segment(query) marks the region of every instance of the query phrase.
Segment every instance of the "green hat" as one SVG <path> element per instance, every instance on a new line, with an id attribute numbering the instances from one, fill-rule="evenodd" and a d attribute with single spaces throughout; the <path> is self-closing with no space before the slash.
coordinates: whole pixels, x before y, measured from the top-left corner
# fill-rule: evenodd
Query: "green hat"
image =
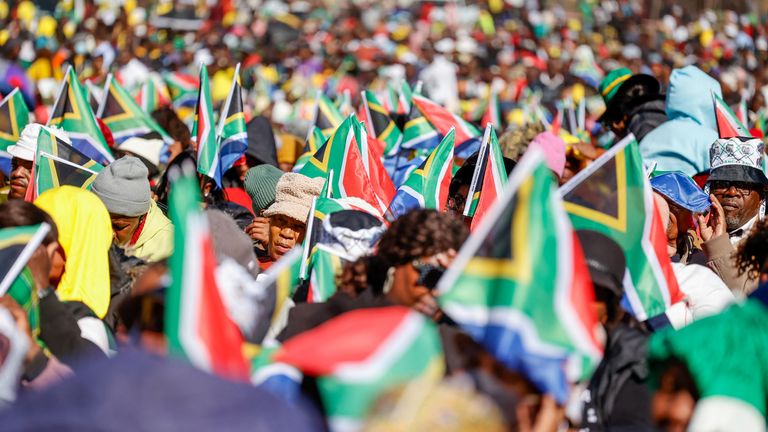
<path id="1" fill-rule="evenodd" d="M 284 172 L 272 165 L 268 164 L 261 164 L 248 170 L 245 179 L 245 189 L 252 201 L 252 209 L 257 216 L 275 201 L 277 183 L 284 173 Z"/>
<path id="2" fill-rule="evenodd" d="M 613 70 L 606 75 L 601 82 L 598 89 L 606 104 L 610 103 L 618 91 L 622 84 L 632 76 L 632 72 L 628 67 L 624 67 Z"/>

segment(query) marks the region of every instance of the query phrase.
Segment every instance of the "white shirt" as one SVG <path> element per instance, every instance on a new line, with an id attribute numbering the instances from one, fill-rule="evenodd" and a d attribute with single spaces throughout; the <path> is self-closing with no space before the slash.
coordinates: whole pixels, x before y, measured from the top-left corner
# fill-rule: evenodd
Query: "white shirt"
<path id="1" fill-rule="evenodd" d="M 748 236 L 753 226 L 757 220 L 758 216 L 757 215 L 751 219 L 741 227 L 731 232 L 731 233 L 741 231 L 738 235 L 731 235 L 729 232 L 729 238 L 732 245 L 735 246 L 743 239 Z"/>
<path id="2" fill-rule="evenodd" d="M 674 329 L 679 329 L 701 318 L 719 313 L 736 300 L 731 291 L 715 273 L 707 267 L 695 264 L 672 263 L 672 268 L 681 290 L 686 296 L 684 301 L 674 304 L 667 309 L 666 314 Z"/>

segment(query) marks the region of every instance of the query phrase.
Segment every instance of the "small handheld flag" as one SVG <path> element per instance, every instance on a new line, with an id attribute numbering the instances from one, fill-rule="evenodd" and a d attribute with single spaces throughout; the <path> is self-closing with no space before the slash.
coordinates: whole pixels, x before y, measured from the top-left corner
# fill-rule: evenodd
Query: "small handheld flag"
<path id="1" fill-rule="evenodd" d="M 213 116 L 213 108 L 209 84 L 208 74 L 206 66 L 201 64 L 200 71 L 200 84 L 198 92 L 198 97 L 194 119 L 194 125 L 193 129 L 197 144 L 197 171 L 202 174 L 214 180 L 217 186 L 221 188 L 222 170 L 219 152 L 219 143 L 216 137 L 216 133 Z"/>
<path id="2" fill-rule="evenodd" d="M 224 173 L 233 166 L 233 164 L 243 156 L 248 146 L 245 116 L 243 112 L 242 91 L 240 83 L 240 64 L 238 63 L 236 67 L 231 89 L 225 103 L 222 108 L 218 126 L 216 134 L 219 148 L 219 156 L 221 167 L 220 171 Z"/>
<path id="3" fill-rule="evenodd" d="M 111 73 L 106 78 L 105 87 L 97 115 L 109 128 L 114 138 L 115 144 L 119 144 L 130 138 L 139 136 L 154 132 L 160 135 L 166 144 L 170 144 L 174 141 L 167 134 L 155 121 L 152 117 L 145 113 L 130 95 L 117 81 Z"/>
<path id="4" fill-rule="evenodd" d="M 29 122 L 29 109 L 24 101 L 23 96 L 18 88 L 14 88 L 0 103 L 0 168 L 6 176 L 10 176 L 11 164 L 11 156 L 7 152 L 8 147 L 15 144 L 20 137 L 22 131 Z"/>
<path id="5" fill-rule="evenodd" d="M 115 160 L 109 148 L 88 102 L 86 91 L 79 82 L 71 65 L 67 70 L 52 110 L 47 126 L 55 126 L 66 131 L 75 148 L 90 158 L 100 163 L 107 164 Z"/>
<path id="6" fill-rule="evenodd" d="M 752 136 L 748 129 L 737 117 L 726 103 L 716 94 L 712 91 L 712 95 L 718 132 L 720 138 L 745 137 L 750 137 Z"/>

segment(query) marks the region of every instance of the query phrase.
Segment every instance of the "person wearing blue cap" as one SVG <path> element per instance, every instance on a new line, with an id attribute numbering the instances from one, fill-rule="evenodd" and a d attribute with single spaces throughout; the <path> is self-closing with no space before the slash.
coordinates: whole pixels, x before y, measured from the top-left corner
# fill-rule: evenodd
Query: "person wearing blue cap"
<path id="1" fill-rule="evenodd" d="M 707 213 L 711 205 L 711 201 L 708 195 L 688 176 L 680 172 L 668 172 L 653 177 L 650 181 L 653 190 L 666 200 L 669 210 L 669 219 L 667 233 L 668 247 L 672 261 L 684 264 L 693 263 L 705 265 L 707 260 L 702 251 L 694 246 L 695 238 L 692 233 L 695 228 L 694 223 L 694 215 Z"/>

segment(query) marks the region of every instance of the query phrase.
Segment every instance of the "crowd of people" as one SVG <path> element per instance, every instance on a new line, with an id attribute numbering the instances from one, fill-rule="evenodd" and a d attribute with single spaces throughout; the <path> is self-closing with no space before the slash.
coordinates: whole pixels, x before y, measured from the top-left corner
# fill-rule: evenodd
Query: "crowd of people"
<path id="1" fill-rule="evenodd" d="M 0 122 L 0 188 L 0 380 L 0 430 L 25 430 L 507 430 L 765 431 L 768 417 L 768 165 L 764 137 L 768 130 L 768 26 L 764 15 L 747 11 L 689 9 L 684 3 L 651 8 L 638 0 L 579 1 L 574 11 L 557 4 L 510 0 L 466 1 L 128 1 L 23 2 L 0 2 L 0 94 L 8 96 L 18 89 L 30 114 L 22 123 Z M 494 327 L 479 333 L 445 308 L 446 276 L 491 228 L 526 223 L 483 253 L 507 255 L 495 278 L 545 278 L 518 275 L 516 236 L 549 219 L 502 221 L 506 213 L 478 211 L 478 178 L 488 178 L 494 145 L 501 151 L 493 175 L 519 187 L 520 171 L 539 156 L 553 189 L 582 179 L 629 140 L 642 158 L 643 182 L 632 190 L 620 169 L 601 181 L 640 196 L 648 184 L 647 218 L 595 208 L 626 226 L 614 231 L 657 230 L 665 236 L 632 245 L 609 230 L 575 229 L 573 241 L 590 286 L 586 301 L 603 352 L 594 367 L 558 364 L 559 369 L 583 368 L 589 372 L 564 384 L 567 398 L 541 383 L 550 360 L 533 356 L 530 335 L 550 332 L 536 327 L 530 310 L 565 312 L 540 293 L 501 321 L 517 323 L 519 332 L 498 341 L 519 357 L 499 357 L 500 347 L 487 345 Z M 51 188 L 39 183 L 41 142 L 47 138 L 74 149 L 78 132 L 48 122 L 69 66 L 88 90 L 94 118 L 114 160 L 76 182 L 62 170 L 83 167 L 58 153 L 59 175 Z M 473 151 L 449 159 L 445 187 L 393 217 L 391 196 L 413 187 L 412 177 L 440 183 L 432 167 L 447 134 L 435 123 L 423 134 L 439 137 L 426 147 L 407 147 L 408 131 L 433 120 L 413 100 L 422 97 L 442 108 L 456 130 L 478 129 Z M 206 91 L 197 76 L 202 64 L 210 76 L 210 98 L 216 109 L 231 102 L 231 89 L 242 87 L 243 149 L 218 177 L 205 175 L 202 102 Z M 102 118 L 101 89 L 111 76 L 121 83 L 162 131 L 121 138 Z M 632 276 L 632 249 L 654 250 L 671 272 L 647 268 L 644 284 L 665 277 L 681 291 L 657 316 L 639 316 L 635 305 L 646 301 Z M 304 170 L 305 164 L 328 165 L 341 120 L 357 113 L 371 140 L 352 126 L 348 145 L 369 150 L 344 154 L 346 163 L 364 160 L 354 175 Z M 367 91 L 379 98 L 388 130 L 376 129 Z M 412 350 L 406 334 L 420 325 L 435 334 Z M 340 121 L 325 125 L 320 96 L 334 102 Z M 599 190 L 624 206 L 629 199 L 619 190 Z M 0 117 L 16 120 L 4 98 Z M 391 146 L 384 142 L 393 130 L 404 137 Z M 239 341 L 234 361 L 227 342 Z M 232 372 L 247 362 L 245 377 Z M 193 233 L 210 235 L 195 244 Z M 184 195 L 191 176 L 194 193 Z"/>

